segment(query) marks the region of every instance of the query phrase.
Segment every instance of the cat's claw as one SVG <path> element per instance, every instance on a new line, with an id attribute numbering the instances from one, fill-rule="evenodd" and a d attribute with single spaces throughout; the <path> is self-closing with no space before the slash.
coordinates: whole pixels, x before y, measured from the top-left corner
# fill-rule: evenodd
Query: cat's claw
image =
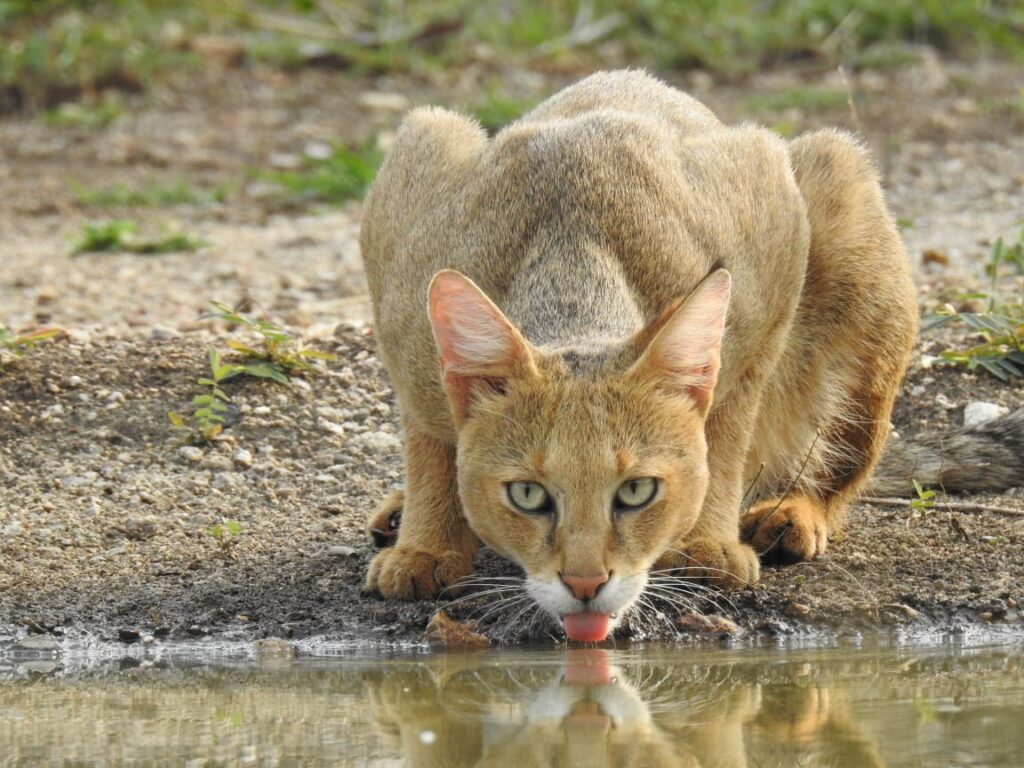
<path id="1" fill-rule="evenodd" d="M 781 499 L 773 499 L 756 505 L 741 518 L 741 539 L 751 544 L 763 561 L 770 564 L 788 564 L 816 558 L 825 552 L 827 544 L 827 524 L 824 510 L 819 503 L 802 496 L 792 496 Z"/>
<path id="2" fill-rule="evenodd" d="M 655 570 L 670 570 L 684 578 L 730 589 L 735 589 L 757 583 L 760 573 L 758 556 L 751 547 L 738 541 L 721 540 L 712 538 L 698 538 L 686 542 L 682 545 L 663 554 L 655 565 Z"/>
<path id="3" fill-rule="evenodd" d="M 365 585 L 366 592 L 377 593 L 386 598 L 403 599 L 434 599 L 444 590 L 446 596 L 456 594 L 459 590 L 453 586 L 472 572 L 472 562 L 470 558 L 453 550 L 437 553 L 408 546 L 398 545 L 380 551 L 371 562 Z"/>

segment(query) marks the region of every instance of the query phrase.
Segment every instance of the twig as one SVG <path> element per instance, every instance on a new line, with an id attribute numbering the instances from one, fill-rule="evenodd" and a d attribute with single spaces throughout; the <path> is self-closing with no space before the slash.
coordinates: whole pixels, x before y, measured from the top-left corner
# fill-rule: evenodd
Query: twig
<path id="1" fill-rule="evenodd" d="M 968 512 L 991 512 L 1011 516 L 1024 517 L 1024 511 L 1008 507 L 968 502 L 945 501 L 940 503 L 947 509 Z M 884 506 L 911 507 L 913 500 L 890 497 L 875 497 L 866 496 L 860 497 L 859 501 L 866 503 Z"/>
<path id="2" fill-rule="evenodd" d="M 838 71 L 847 96 L 847 103 L 851 113 L 857 131 L 861 136 L 865 135 L 862 123 L 854 101 L 853 91 L 846 74 L 845 67 L 839 64 Z"/>

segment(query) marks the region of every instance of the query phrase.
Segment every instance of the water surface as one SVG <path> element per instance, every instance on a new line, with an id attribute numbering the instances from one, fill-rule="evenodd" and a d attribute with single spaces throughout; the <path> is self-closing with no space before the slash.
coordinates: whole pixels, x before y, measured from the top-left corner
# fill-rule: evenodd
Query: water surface
<path id="1" fill-rule="evenodd" d="M 364 657 L 348 655 L 262 659 L 150 653 L 140 657 L 100 660 L 66 654 L 62 660 L 0 659 L 0 765 L 372 766 L 673 766 L 714 768 L 828 766 L 1024 766 L 1024 654 L 1019 646 L 798 650 L 592 649 Z"/>

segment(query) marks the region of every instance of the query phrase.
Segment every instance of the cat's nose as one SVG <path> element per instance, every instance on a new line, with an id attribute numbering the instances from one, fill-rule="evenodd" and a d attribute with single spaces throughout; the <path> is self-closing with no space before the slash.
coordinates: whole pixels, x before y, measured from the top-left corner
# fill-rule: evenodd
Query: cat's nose
<path id="1" fill-rule="evenodd" d="M 595 598 L 601 589 L 608 582 L 608 575 L 604 573 L 600 575 L 590 576 L 561 575 L 561 579 L 577 599 L 585 601 Z"/>

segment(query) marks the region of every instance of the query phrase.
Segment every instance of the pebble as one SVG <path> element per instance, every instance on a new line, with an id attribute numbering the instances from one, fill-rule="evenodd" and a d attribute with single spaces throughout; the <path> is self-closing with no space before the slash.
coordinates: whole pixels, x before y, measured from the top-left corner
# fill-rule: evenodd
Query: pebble
<path id="1" fill-rule="evenodd" d="M 379 431 L 377 432 L 371 432 L 360 435 L 356 438 L 358 443 L 376 452 L 383 453 L 401 448 L 401 441 L 393 435 Z"/>
<path id="2" fill-rule="evenodd" d="M 203 456 L 203 452 L 199 448 L 192 446 L 183 446 L 178 451 L 179 455 L 187 462 L 196 463 L 202 460 Z"/>
<path id="3" fill-rule="evenodd" d="M 246 449 L 237 449 L 232 456 L 232 461 L 239 466 L 247 469 L 252 467 L 254 462 L 252 453 Z"/>
<path id="4" fill-rule="evenodd" d="M 207 469 L 217 472 L 225 472 L 234 470 L 234 463 L 230 457 L 219 455 L 213 455 L 207 457 L 200 462 L 200 468 Z"/>
<path id="5" fill-rule="evenodd" d="M 968 403 L 964 410 L 963 421 L 965 427 L 973 427 L 993 420 L 1009 413 L 1009 408 L 994 403 L 981 401 L 973 401 Z"/>
<path id="6" fill-rule="evenodd" d="M 328 555 L 338 557 L 350 557 L 358 554 L 358 550 L 353 547 L 344 545 L 330 545 L 327 550 Z"/>

